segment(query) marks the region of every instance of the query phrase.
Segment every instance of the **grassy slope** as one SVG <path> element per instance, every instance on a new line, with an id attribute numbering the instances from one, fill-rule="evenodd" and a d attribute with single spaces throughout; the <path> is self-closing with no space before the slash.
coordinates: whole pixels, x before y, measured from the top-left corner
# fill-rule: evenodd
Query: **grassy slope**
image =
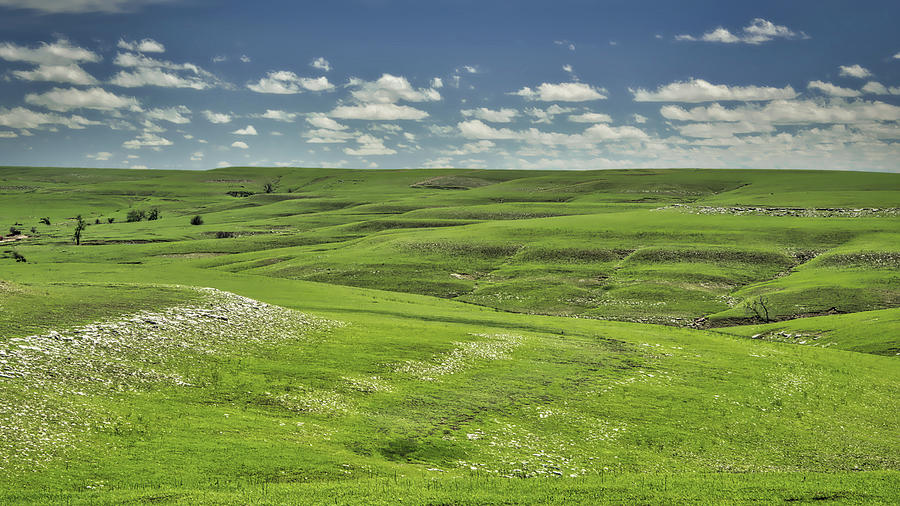
<path id="1" fill-rule="evenodd" d="M 211 286 L 348 323 L 317 340 L 269 349 L 247 348 L 238 356 L 190 357 L 195 388 L 170 387 L 87 396 L 75 417 L 93 427 L 74 447 L 59 449 L 23 484 L 17 469 L 6 474 L 3 500 L 114 503 L 135 499 L 215 503 L 339 501 L 502 502 L 512 495 L 528 502 L 654 500 L 669 502 L 811 499 L 892 502 L 898 495 L 897 410 L 899 370 L 895 358 L 841 351 L 838 347 L 882 354 L 899 332 L 894 310 L 779 322 L 767 327 L 819 333 L 837 344 L 825 349 L 725 336 L 759 334 L 759 328 L 733 327 L 709 331 L 512 313 L 404 292 L 433 293 L 518 311 L 615 317 L 682 318 L 733 310 L 719 298 L 747 293 L 847 289 L 840 297 L 855 310 L 897 304 L 895 271 L 878 266 L 891 256 L 862 254 L 895 252 L 896 218 L 806 218 L 699 215 L 653 208 L 675 201 L 781 205 L 800 196 L 780 174 L 745 172 L 546 173 L 478 172 L 477 177 L 506 182 L 465 191 L 412 189 L 408 185 L 433 176 L 432 172 L 229 170 L 200 173 L 153 173 L 145 180 L 128 171 L 85 171 L 74 184 L 71 171 L 4 171 L 0 186 L 34 186 L 34 193 L 0 201 L 0 215 L 24 223 L 49 214 L 54 224 L 17 249 L 29 258 L 28 264 L 0 263 L 3 286 L 3 321 L 21 323 L 8 337 L 183 300 L 187 295 L 165 284 Z M 803 195 L 806 207 L 894 205 L 889 189 L 896 177 L 811 174 L 823 190 Z M 110 243 L 73 247 L 62 243 L 72 225 L 65 218 L 88 210 L 96 215 L 123 218 L 128 205 L 160 205 L 162 221 L 93 225 L 85 232 L 90 241 Z M 221 195 L 223 188 L 255 187 L 280 175 L 280 187 L 294 192 L 238 199 Z M 295 409 L 271 400 L 283 394 L 311 396 L 336 402 L 334 409 Z M 499 356 L 465 355 L 465 351 L 501 341 L 504 334 L 521 339 Z M 421 371 L 463 355 L 463 367 L 428 382 Z M 527 476 L 539 470 L 579 476 L 562 480 L 498 480 L 497 475 Z M 217 230 L 271 233 L 219 240 L 202 237 Z M 398 293 L 309 282 L 293 277 L 393 289 Z M 60 191 L 79 185 L 87 196 L 68 203 Z M 184 225 L 204 205 L 206 226 Z M 868 286 L 881 282 L 887 294 L 864 298 Z M 800 264 L 794 251 L 816 251 L 815 261 Z M 6 384 L 4 400 L 28 395 Z M 860 328 L 876 329 L 885 339 L 861 335 Z M 278 274 L 289 268 L 318 275 Z M 809 305 L 798 295 L 783 304 Z M 579 296 L 590 302 L 555 304 Z M 128 244 L 147 237 L 166 242 Z M 152 280 L 152 290 L 133 290 Z"/>

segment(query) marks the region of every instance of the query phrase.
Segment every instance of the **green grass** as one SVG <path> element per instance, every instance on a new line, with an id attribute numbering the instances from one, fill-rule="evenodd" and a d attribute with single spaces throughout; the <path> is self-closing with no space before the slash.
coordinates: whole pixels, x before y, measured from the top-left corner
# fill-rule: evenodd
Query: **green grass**
<path id="1" fill-rule="evenodd" d="M 0 376 L 0 503 L 110 504 L 151 502 L 196 504 L 371 503 L 493 504 L 508 503 L 669 503 L 800 502 L 896 503 L 900 494 L 900 388 L 896 212 L 847 217 L 705 214 L 669 205 L 897 208 L 897 175 L 853 173 L 671 170 L 580 172 L 466 171 L 373 171 L 237 168 L 200 172 L 2 168 L 0 172 L 0 231 L 19 222 L 30 238 L 0 246 L 26 256 L 26 263 L 0 257 L 0 360 L 31 356 L 34 379 Z M 265 320 L 251 321 L 200 345 L 190 336 L 149 337 L 122 345 L 33 341 L 58 351 L 42 355 L 21 338 L 142 313 L 141 322 L 166 308 L 204 304 L 204 296 L 188 287 L 213 287 L 336 323 L 277 333 L 257 343 L 241 332 L 283 328 Z M 760 324 L 741 305 L 760 295 L 770 300 L 776 322 Z M 83 246 L 72 245 L 73 216 L 117 219 L 88 226 Z M 125 223 L 128 209 L 159 207 L 161 220 Z M 277 193 L 262 194 L 262 184 L 279 178 Z M 236 190 L 258 192 L 250 197 L 231 197 Z M 204 225 L 187 224 L 199 213 Z"/>

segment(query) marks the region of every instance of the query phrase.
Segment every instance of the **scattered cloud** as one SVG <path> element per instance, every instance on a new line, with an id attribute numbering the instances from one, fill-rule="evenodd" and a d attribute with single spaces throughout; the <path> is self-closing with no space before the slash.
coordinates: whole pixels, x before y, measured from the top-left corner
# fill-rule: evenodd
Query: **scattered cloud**
<path id="1" fill-rule="evenodd" d="M 245 150 L 249 148 L 248 144 L 242 141 L 236 141 L 231 144 L 231 148 L 245 149 Z"/>
<path id="2" fill-rule="evenodd" d="M 32 70 L 22 71 L 24 70 L 13 71 L 12 74 L 18 79 L 30 81 L 41 81 L 63 83 L 79 85 L 90 85 L 97 84 L 98 81 L 79 66 L 75 64 L 69 64 L 67 65 L 40 65 Z"/>
<path id="3" fill-rule="evenodd" d="M 648 139 L 648 135 L 640 129 L 631 126 L 613 127 L 603 124 L 597 124 L 593 125 L 580 134 L 570 134 L 540 131 L 535 128 L 518 131 L 506 128 L 495 129 L 479 120 L 470 120 L 458 123 L 459 130 L 464 137 L 474 139 L 499 140 L 517 140 L 531 144 L 552 145 L 563 145 L 578 149 L 589 149 L 595 147 L 597 143 L 605 141 L 636 140 Z"/>
<path id="4" fill-rule="evenodd" d="M 431 87 L 435 89 L 439 89 L 443 87 L 443 80 L 439 77 L 433 77 L 431 81 Z"/>
<path id="5" fill-rule="evenodd" d="M 466 117 L 470 117 L 473 116 L 479 119 L 486 121 L 498 123 L 510 123 L 519 113 L 517 110 L 509 108 L 502 108 L 498 110 L 493 110 L 482 107 L 481 108 L 475 109 L 462 110 L 461 114 Z"/>
<path id="6" fill-rule="evenodd" d="M 87 49 L 72 45 L 67 39 L 60 39 L 53 43 L 42 43 L 35 47 L 20 46 L 9 42 L 0 44 L 0 58 L 9 61 L 26 62 L 41 65 L 68 65 L 73 63 L 92 62 L 99 62 L 102 58 L 97 54 Z M 3 5 L 3 0 L 0 0 L 0 5 Z"/>
<path id="7" fill-rule="evenodd" d="M 110 84 L 129 88 L 149 86 L 165 87 L 170 88 L 188 88 L 198 90 L 210 88 L 213 84 L 197 77 L 183 77 L 171 72 L 167 72 L 159 68 L 140 68 L 133 71 L 120 71 L 110 80 Z"/>
<path id="8" fill-rule="evenodd" d="M 383 142 L 384 141 L 368 134 L 359 135 L 356 140 L 360 145 L 360 147 L 356 149 L 350 148 L 344 148 L 343 152 L 349 155 L 360 156 L 388 155 L 395 154 L 396 150 L 384 146 Z"/>
<path id="9" fill-rule="evenodd" d="M 202 151 L 196 151 L 190 156 L 190 160 L 193 161 L 201 161 L 203 160 L 205 155 Z"/>
<path id="10" fill-rule="evenodd" d="M 686 102 L 690 103 L 720 101 L 764 101 L 795 98 L 798 94 L 790 85 L 780 88 L 760 86 L 730 86 L 722 84 L 716 85 L 701 79 L 692 79 L 688 81 L 677 81 L 657 88 L 655 92 L 642 89 L 628 89 L 633 94 L 635 102 Z"/>
<path id="11" fill-rule="evenodd" d="M 861 92 L 856 90 L 837 86 L 829 82 L 825 82 L 817 80 L 809 82 L 808 89 L 818 90 L 827 95 L 839 97 L 857 97 L 861 95 Z"/>
<path id="12" fill-rule="evenodd" d="M 632 119 L 635 123 L 642 124 L 646 123 L 647 122 L 647 118 L 646 117 L 636 113 L 632 115 Z"/>
<path id="13" fill-rule="evenodd" d="M 292 122 L 296 119 L 299 114 L 297 113 L 292 113 L 280 110 L 267 109 L 265 113 L 256 115 L 255 116 L 260 118 L 267 119 L 284 122 Z"/>
<path id="14" fill-rule="evenodd" d="M 343 125 L 332 119 L 323 113 L 312 113 L 305 119 L 309 124 L 319 129 L 334 130 L 344 130 L 348 128 L 347 126 Z"/>
<path id="15" fill-rule="evenodd" d="M 176 124 L 185 124 L 190 123 L 191 119 L 185 116 L 191 114 L 191 110 L 185 105 L 168 108 L 162 108 L 150 109 L 144 115 L 149 119 L 164 121 Z"/>
<path id="16" fill-rule="evenodd" d="M 589 113 L 591 112 L 581 114 L 568 116 L 568 120 L 573 122 L 588 123 L 612 123 L 612 118 L 608 114 L 600 113 Z"/>
<path id="17" fill-rule="evenodd" d="M 242 63 L 249 63 L 252 61 L 250 57 L 246 55 L 242 55 L 239 59 Z"/>
<path id="18" fill-rule="evenodd" d="M 275 71 L 268 73 L 266 77 L 262 78 L 256 83 L 248 84 L 247 88 L 257 93 L 276 94 L 297 94 L 306 91 L 327 91 L 335 88 L 326 77 L 313 78 L 301 77 L 293 72 L 287 71 Z"/>
<path id="19" fill-rule="evenodd" d="M 244 128 L 236 130 L 230 133 L 237 135 L 248 135 L 255 136 L 259 134 L 253 126 L 254 125 L 249 125 Z"/>
<path id="20" fill-rule="evenodd" d="M 533 123 L 552 123 L 556 115 L 571 113 L 576 109 L 566 107 L 562 107 L 556 104 L 554 104 L 545 109 L 536 108 L 529 108 L 524 110 L 525 114 L 534 117 Z"/>
<path id="21" fill-rule="evenodd" d="M 411 102 L 440 101 L 442 96 L 435 88 L 414 88 L 405 77 L 388 74 L 383 74 L 377 81 L 366 81 L 352 77 L 348 85 L 355 88 L 350 94 L 360 102 L 368 104 L 393 104 L 401 100 Z"/>
<path id="22" fill-rule="evenodd" d="M 127 149 L 139 149 L 143 147 L 158 148 L 174 144 L 169 140 L 152 133 L 145 132 L 134 139 L 125 142 L 121 145 Z"/>
<path id="23" fill-rule="evenodd" d="M 327 115 L 334 118 L 343 119 L 378 120 L 384 121 L 403 120 L 420 120 L 430 116 L 427 112 L 408 106 L 389 103 L 368 103 L 368 104 L 349 106 L 337 106 Z"/>
<path id="24" fill-rule="evenodd" d="M 310 63 L 311 67 L 319 69 L 328 72 L 332 69 L 331 64 L 323 57 L 319 57 L 315 59 Z"/>
<path id="25" fill-rule="evenodd" d="M 222 113 L 218 113 L 208 110 L 203 110 L 202 113 L 206 119 L 210 122 L 214 124 L 226 124 L 232 122 L 232 117 L 230 114 Z"/>
<path id="26" fill-rule="evenodd" d="M 900 95 L 900 87 L 887 87 L 882 84 L 878 82 L 872 81 L 868 81 L 862 88 L 862 92 L 870 94 L 885 95 Z"/>
<path id="27" fill-rule="evenodd" d="M 738 32 L 734 33 L 721 26 L 700 36 L 684 35 L 676 35 L 675 40 L 684 41 L 696 41 L 731 44 L 742 43 L 756 45 L 776 39 L 808 39 L 808 35 L 801 31 L 796 32 L 783 25 L 777 25 L 762 18 L 756 18 Z"/>
<path id="28" fill-rule="evenodd" d="M 530 100 L 549 101 L 562 101 L 573 102 L 588 101 L 602 99 L 606 99 L 606 90 L 602 88 L 596 88 L 584 83 L 570 82 L 557 84 L 547 83 L 543 83 L 534 90 L 529 87 L 525 87 L 511 94 L 520 96 Z"/>
<path id="29" fill-rule="evenodd" d="M 63 116 L 58 114 L 38 112 L 22 107 L 17 107 L 10 109 L 0 107 L 0 126 L 18 129 L 38 129 L 57 125 L 64 126 L 71 129 L 82 129 L 88 126 L 99 125 L 102 123 L 96 121 L 92 121 L 78 115 L 68 116 Z"/>
<path id="30" fill-rule="evenodd" d="M 141 111 L 138 101 L 134 98 L 120 96 L 96 87 L 83 90 L 72 88 L 55 88 L 42 94 L 28 94 L 25 98 L 26 103 L 33 105 L 41 106 L 54 111 L 67 111 L 75 109 L 91 109 L 107 111 L 112 111 L 123 109 L 134 111 Z"/>
<path id="31" fill-rule="evenodd" d="M 0 131 L 0 138 L 16 138 L 20 136 L 15 132 L 13 131 L 8 131 L 4 130 L 5 131 Z"/>
<path id="32" fill-rule="evenodd" d="M 839 75 L 845 77 L 864 78 L 872 76 L 872 73 L 867 69 L 863 67 L 858 64 L 847 66 L 839 66 Z"/>
<path id="33" fill-rule="evenodd" d="M 117 45 L 118 48 L 130 51 L 145 53 L 161 53 L 165 52 L 165 48 L 163 44 L 148 38 L 146 38 L 140 41 L 127 41 L 120 39 Z"/>
<path id="34" fill-rule="evenodd" d="M 110 152 L 102 151 L 95 153 L 86 155 L 86 158 L 92 159 L 98 161 L 106 161 L 111 159 L 114 154 Z"/>
<path id="35" fill-rule="evenodd" d="M 496 145 L 495 143 L 489 140 L 478 140 L 480 141 L 465 144 L 458 148 L 442 151 L 443 154 L 454 156 L 468 156 L 468 155 L 491 151 Z"/>
<path id="36" fill-rule="evenodd" d="M 695 107 L 688 110 L 678 106 L 668 105 L 661 107 L 660 114 L 667 119 L 677 121 L 712 122 L 744 122 L 752 124 L 776 124 L 793 125 L 812 124 L 881 122 L 900 121 L 900 107 L 877 101 L 831 99 L 826 102 L 807 100 L 801 101 L 779 100 L 770 102 L 763 106 L 744 105 L 729 109 L 717 104 Z"/>
<path id="37" fill-rule="evenodd" d="M 310 129 L 302 134 L 307 140 L 306 142 L 314 144 L 321 144 L 344 143 L 351 139 L 355 138 L 355 134 L 333 129 L 326 128 Z"/>
<path id="38" fill-rule="evenodd" d="M 166 3 L 173 0 L 0 0 L 0 7 L 16 8 L 33 10 L 49 14 L 79 14 L 96 12 L 107 13 L 132 12 L 142 6 L 161 3 Z"/>

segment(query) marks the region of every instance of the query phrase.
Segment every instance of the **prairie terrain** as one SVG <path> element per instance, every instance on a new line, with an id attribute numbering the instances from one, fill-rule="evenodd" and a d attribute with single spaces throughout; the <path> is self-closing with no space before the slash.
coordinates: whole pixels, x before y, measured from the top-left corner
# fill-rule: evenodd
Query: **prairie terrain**
<path id="1" fill-rule="evenodd" d="M 674 170 L 562 171 L 280 169 L 240 167 L 199 172 L 0 167 L 0 444 L 0 501 L 117 504 L 125 502 L 202 503 L 406 503 L 609 502 L 723 503 L 736 501 L 897 502 L 900 494 L 900 175 L 815 171 Z M 72 240 L 79 215 L 86 225 L 78 245 Z"/>

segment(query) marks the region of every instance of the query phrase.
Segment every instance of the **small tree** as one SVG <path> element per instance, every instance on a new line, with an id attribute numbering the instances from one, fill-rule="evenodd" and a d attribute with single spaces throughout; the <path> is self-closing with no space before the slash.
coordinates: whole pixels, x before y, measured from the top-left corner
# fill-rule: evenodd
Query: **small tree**
<path id="1" fill-rule="evenodd" d="M 113 217 L 108 217 L 107 220 L 108 223 L 111 224 L 115 221 L 115 218 Z"/>
<path id="2" fill-rule="evenodd" d="M 268 182 L 266 183 L 265 183 L 263 188 L 264 192 L 268 194 L 274 192 L 276 188 L 276 184 L 273 182 Z"/>
<path id="3" fill-rule="evenodd" d="M 49 217 L 44 217 L 40 219 L 40 223 L 47 225 L 51 225 L 51 223 Z"/>
<path id="4" fill-rule="evenodd" d="M 754 315 L 758 319 L 762 320 L 766 323 L 770 322 L 770 302 L 768 298 L 764 296 L 757 296 L 759 297 L 746 301 L 744 305 L 746 313 Z"/>
<path id="5" fill-rule="evenodd" d="M 160 218 L 160 212 L 158 208 L 152 208 L 149 212 L 147 218 L 150 221 L 156 220 Z"/>
<path id="6" fill-rule="evenodd" d="M 76 245 L 80 245 L 83 230 L 87 227 L 87 223 L 83 219 L 81 215 L 78 215 L 73 237 L 75 241 Z"/>
<path id="7" fill-rule="evenodd" d="M 127 214 L 126 222 L 137 222 L 142 221 L 145 217 L 145 210 L 131 209 Z"/>
<path id="8" fill-rule="evenodd" d="M 12 236 L 16 236 L 21 235 L 21 230 L 17 229 L 15 226 L 11 226 L 9 229 L 9 235 Z"/>
<path id="9" fill-rule="evenodd" d="M 193 225 L 202 225 L 203 223 L 203 219 L 200 215 L 196 215 L 190 220 L 190 224 Z"/>

